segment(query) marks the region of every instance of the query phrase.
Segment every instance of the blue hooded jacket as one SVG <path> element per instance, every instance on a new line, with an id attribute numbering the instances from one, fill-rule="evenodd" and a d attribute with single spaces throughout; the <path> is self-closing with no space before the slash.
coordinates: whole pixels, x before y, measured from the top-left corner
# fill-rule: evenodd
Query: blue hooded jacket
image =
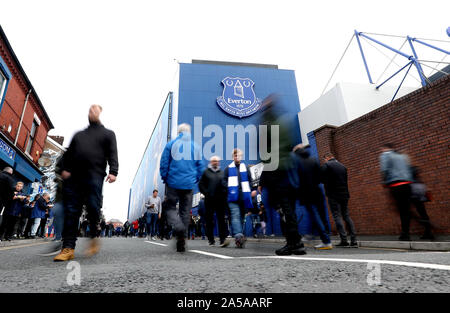
<path id="1" fill-rule="evenodd" d="M 190 133 L 186 132 L 182 132 L 173 140 L 167 144 L 163 152 L 160 163 L 160 174 L 163 182 L 172 188 L 186 190 L 194 189 L 194 187 L 199 181 L 205 168 L 200 148 L 191 139 Z"/>
<path id="2" fill-rule="evenodd" d="M 47 207 L 46 201 L 41 197 L 36 202 L 32 211 L 31 218 L 41 218 L 41 219 L 45 218 L 45 215 Z"/>

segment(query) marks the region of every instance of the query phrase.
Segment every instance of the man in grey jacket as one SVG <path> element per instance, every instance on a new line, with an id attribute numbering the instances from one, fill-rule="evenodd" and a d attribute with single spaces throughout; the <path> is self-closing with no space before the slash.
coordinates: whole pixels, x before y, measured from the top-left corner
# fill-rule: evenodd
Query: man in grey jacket
<path id="1" fill-rule="evenodd" d="M 410 162 L 408 156 L 395 151 L 393 144 L 388 143 L 381 146 L 381 154 L 379 159 L 380 163 L 380 169 L 383 179 L 383 184 L 389 189 L 391 194 L 394 199 L 400 214 L 402 233 L 398 240 L 406 241 L 410 241 L 409 231 L 411 214 L 410 215 L 411 197 L 411 184 L 413 179 L 412 176 Z"/>
<path id="2" fill-rule="evenodd" d="M 159 196 L 158 198 L 158 190 L 154 189 L 153 192 L 152 196 L 150 196 L 145 204 L 145 205 L 147 209 L 146 216 L 147 234 L 148 238 L 152 240 L 156 240 L 155 235 L 156 237 L 156 224 L 157 220 L 161 218 L 161 200 Z"/>

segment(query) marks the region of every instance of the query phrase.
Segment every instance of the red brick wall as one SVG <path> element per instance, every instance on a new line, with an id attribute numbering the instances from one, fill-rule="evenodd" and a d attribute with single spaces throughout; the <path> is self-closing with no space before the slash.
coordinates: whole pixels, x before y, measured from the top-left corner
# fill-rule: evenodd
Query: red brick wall
<path id="1" fill-rule="evenodd" d="M 450 91 L 450 75 L 436 82 L 394 101 L 340 127 L 324 126 L 314 132 L 320 158 L 326 152 L 331 151 L 348 169 L 350 197 L 349 205 L 350 213 L 359 234 L 388 235 L 400 233 L 400 218 L 386 189 L 382 187 L 379 166 L 380 145 L 387 142 L 393 143 L 397 149 L 408 154 L 413 164 L 419 167 L 422 179 L 433 195 L 433 201 L 425 204 L 436 233 L 450 234 Z M 424 230 L 416 220 L 412 220 L 410 233 L 420 233 Z M 335 232 L 334 220 L 332 226 Z"/>
<path id="2" fill-rule="evenodd" d="M 8 67 L 12 74 L 6 93 L 5 100 L 0 112 L 0 130 L 13 142 L 15 141 L 26 96 L 29 88 L 23 76 L 19 70 L 5 44 L 0 40 L 0 55 Z M 41 122 L 36 135 L 31 151 L 31 156 L 36 164 L 43 150 L 45 139 L 50 128 L 50 125 L 36 99 L 32 91 L 29 98 L 17 143 L 17 147 L 24 152 L 26 147 L 27 140 L 27 136 L 31 129 L 35 113 Z M 12 127 L 11 132 L 7 132 L 10 124 Z M 36 152 L 40 153 L 37 156 Z"/>

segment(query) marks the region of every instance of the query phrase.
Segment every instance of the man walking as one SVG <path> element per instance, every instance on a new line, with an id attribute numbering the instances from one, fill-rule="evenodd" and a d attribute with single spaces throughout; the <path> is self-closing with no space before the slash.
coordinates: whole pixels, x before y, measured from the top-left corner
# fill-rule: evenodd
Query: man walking
<path id="1" fill-rule="evenodd" d="M 150 196 L 145 204 L 145 205 L 147 209 L 146 215 L 146 219 L 147 235 L 149 240 L 156 240 L 155 235 L 156 237 L 156 224 L 158 219 L 161 219 L 161 200 L 159 196 L 158 198 L 158 190 L 154 189 L 153 192 L 152 196 Z"/>
<path id="2" fill-rule="evenodd" d="M 279 106 L 277 95 L 269 95 L 263 102 L 261 124 L 267 125 L 270 132 L 267 137 L 267 149 L 271 151 L 272 155 L 270 160 L 263 161 L 265 164 L 260 179 L 258 189 L 263 198 L 267 199 L 266 202 L 267 207 L 275 209 L 280 215 L 280 224 L 282 233 L 286 240 L 286 245 L 274 251 L 278 255 L 305 255 L 306 251 L 298 231 L 298 223 L 295 210 L 296 194 L 296 189 L 298 186 L 298 180 L 293 179 L 292 174 L 298 175 L 296 165 L 296 159 L 292 152 L 293 142 L 292 143 L 293 122 Z M 272 140 L 271 128 L 279 129 L 278 142 Z M 267 165 L 274 162 L 278 164 L 274 169 Z"/>
<path id="3" fill-rule="evenodd" d="M 65 216 L 63 232 L 63 244 L 61 253 L 55 257 L 53 261 L 66 261 L 74 258 L 74 251 L 76 244 L 78 222 L 84 204 L 86 207 L 91 230 L 90 235 L 91 239 L 90 246 L 86 252 L 86 256 L 91 256 L 99 252 L 99 242 L 95 235 L 100 216 L 100 210 L 102 206 L 102 195 L 103 181 L 106 174 L 106 166 L 109 165 L 109 173 L 105 181 L 111 183 L 116 181 L 118 170 L 118 164 L 117 147 L 115 133 L 101 125 L 100 117 L 103 108 L 99 105 L 92 105 L 89 110 L 89 127 L 75 134 L 67 150 L 63 156 L 61 176 L 64 180 L 64 198 Z"/>
<path id="4" fill-rule="evenodd" d="M 166 185 L 167 199 L 167 217 L 169 224 L 173 225 L 174 233 L 177 239 L 177 252 L 185 252 L 185 239 L 188 228 L 193 195 L 193 188 L 199 181 L 204 169 L 201 152 L 201 149 L 191 139 L 191 129 L 189 124 L 181 124 L 178 128 L 178 136 L 167 144 L 163 152 L 160 163 L 160 173 L 162 180 Z M 179 214 L 177 214 L 176 205 L 179 200 Z"/>
<path id="5" fill-rule="evenodd" d="M 226 240 L 227 232 L 227 227 L 225 221 L 225 209 L 226 197 L 225 189 L 222 183 L 224 174 L 220 167 L 220 158 L 217 156 L 213 156 L 210 160 L 208 167 L 204 172 L 200 180 L 199 187 L 200 191 L 205 197 L 204 201 L 205 209 L 206 235 L 208 239 L 209 245 L 214 245 L 215 243 L 213 231 L 214 227 L 214 213 L 216 213 L 219 235 L 220 246 L 225 247 L 229 245 L 229 241 Z"/>
<path id="6" fill-rule="evenodd" d="M 345 246 L 357 247 L 357 244 L 355 228 L 352 220 L 349 215 L 348 204 L 349 194 L 348 187 L 347 170 L 345 166 L 336 160 L 334 156 L 330 153 L 326 153 L 323 158 L 324 162 L 325 162 L 321 168 L 322 176 L 322 180 L 324 184 L 329 206 L 338 231 L 340 236 L 341 242 L 335 246 L 340 247 L 347 247 Z M 350 233 L 351 242 L 349 244 L 347 240 L 347 234 L 344 226 L 343 219 Z"/>
<path id="7" fill-rule="evenodd" d="M 405 155 L 394 150 L 393 144 L 388 143 L 381 146 L 381 153 L 379 158 L 380 164 L 380 169 L 383 179 L 384 186 L 388 188 L 395 202 L 400 215 L 402 232 L 398 240 L 406 241 L 410 241 L 409 229 L 410 225 L 411 188 L 411 184 L 413 180 L 409 158 Z"/>
<path id="8" fill-rule="evenodd" d="M 298 190 L 298 197 L 301 204 L 305 206 L 306 209 L 311 217 L 313 226 L 315 226 L 319 233 L 322 243 L 314 247 L 320 250 L 328 250 L 333 248 L 329 236 L 329 228 L 325 217 L 326 211 L 322 192 L 319 186 L 321 177 L 321 171 L 319 163 L 314 158 L 310 157 L 310 154 L 306 146 L 301 144 L 294 147 L 294 152 L 297 158 L 298 166 L 298 172 L 300 184 Z"/>

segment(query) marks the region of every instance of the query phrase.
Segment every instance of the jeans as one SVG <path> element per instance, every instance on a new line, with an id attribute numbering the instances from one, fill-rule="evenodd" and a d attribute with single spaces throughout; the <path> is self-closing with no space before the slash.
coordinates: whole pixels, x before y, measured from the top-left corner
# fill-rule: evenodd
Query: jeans
<path id="1" fill-rule="evenodd" d="M 342 242 L 347 242 L 347 234 L 344 225 L 343 220 L 348 228 L 350 235 L 351 241 L 354 242 L 356 241 L 356 233 L 354 225 L 352 220 L 349 215 L 348 206 L 348 199 L 338 199 L 328 198 L 328 202 L 338 231 Z"/>
<path id="2" fill-rule="evenodd" d="M 31 230 L 31 236 L 35 236 L 39 226 L 40 226 L 41 218 L 34 218 Z"/>
<path id="3" fill-rule="evenodd" d="M 88 179 L 79 180 L 75 181 L 71 178 L 65 181 L 63 189 L 64 197 L 64 226 L 62 234 L 63 240 L 63 248 L 70 248 L 74 249 L 76 245 L 79 219 L 81 215 L 83 205 L 86 205 L 87 213 L 87 218 L 91 229 L 90 236 L 91 238 L 95 238 L 97 234 L 96 229 L 99 222 L 99 216 L 102 203 L 102 199 L 103 177 L 99 176 L 95 176 Z"/>
<path id="4" fill-rule="evenodd" d="M 244 236 L 243 233 L 244 220 L 241 213 L 243 206 L 244 205 L 236 202 L 229 202 L 228 205 L 230 209 L 231 221 L 231 225 L 232 235 L 236 238 L 240 238 Z"/>
<path id="5" fill-rule="evenodd" d="M 57 202 L 52 209 L 54 215 L 53 222 L 54 229 L 55 233 L 55 240 L 61 240 L 62 238 L 62 232 L 64 225 L 64 210 L 63 203 L 61 202 Z"/>
<path id="6" fill-rule="evenodd" d="M 148 213 L 149 215 L 147 218 L 147 235 L 153 237 L 156 235 L 156 225 L 158 218 L 158 213 Z"/>
<path id="7" fill-rule="evenodd" d="M 320 238 L 324 244 L 328 244 L 331 243 L 330 239 L 320 215 L 317 208 L 311 204 L 305 204 L 305 206 L 311 218 L 313 226 L 314 227 L 318 230 Z"/>
<path id="8" fill-rule="evenodd" d="M 175 235 L 179 238 L 184 238 L 187 232 L 190 220 L 190 212 L 192 208 L 193 189 L 189 190 L 177 189 L 172 188 L 167 185 L 167 209 L 166 207 L 167 220 L 170 225 L 172 225 Z M 177 214 L 176 205 L 179 200 L 179 214 Z"/>

